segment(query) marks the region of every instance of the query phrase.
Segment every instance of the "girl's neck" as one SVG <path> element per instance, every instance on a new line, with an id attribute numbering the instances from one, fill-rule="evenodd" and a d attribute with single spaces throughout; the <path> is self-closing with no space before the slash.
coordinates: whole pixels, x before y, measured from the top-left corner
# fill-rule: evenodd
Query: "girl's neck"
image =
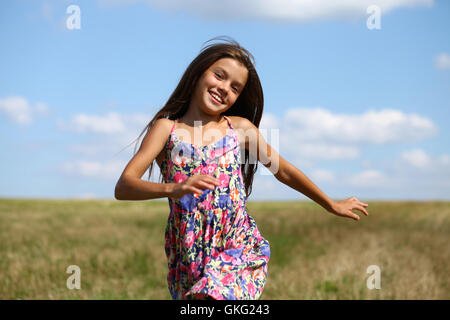
<path id="1" fill-rule="evenodd" d="M 201 121 L 201 126 L 210 126 L 210 125 L 214 126 L 219 124 L 223 120 L 223 116 L 219 114 L 217 115 L 210 115 L 200 112 L 189 112 L 189 109 L 188 112 L 178 120 L 192 127 L 194 127 L 194 121 Z"/>

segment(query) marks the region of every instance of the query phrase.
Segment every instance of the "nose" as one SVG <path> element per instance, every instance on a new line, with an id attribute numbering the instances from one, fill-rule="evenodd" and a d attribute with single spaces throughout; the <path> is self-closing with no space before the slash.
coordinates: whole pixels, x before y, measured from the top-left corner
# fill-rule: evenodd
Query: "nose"
<path id="1" fill-rule="evenodd" d="M 218 88 L 219 93 L 224 99 L 227 96 L 228 90 L 227 86 L 224 84 L 220 84 Z"/>

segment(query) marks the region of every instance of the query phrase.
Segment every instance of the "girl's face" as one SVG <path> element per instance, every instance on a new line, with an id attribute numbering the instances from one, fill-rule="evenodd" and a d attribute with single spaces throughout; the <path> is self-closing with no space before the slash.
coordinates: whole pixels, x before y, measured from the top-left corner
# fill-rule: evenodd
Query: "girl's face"
<path id="1" fill-rule="evenodd" d="M 229 109 L 235 102 L 244 88 L 248 77 L 248 69 L 238 61 L 231 58 L 223 58 L 218 60 L 205 71 L 198 81 L 191 103 L 198 107 L 204 112 L 210 115 L 217 115 Z"/>

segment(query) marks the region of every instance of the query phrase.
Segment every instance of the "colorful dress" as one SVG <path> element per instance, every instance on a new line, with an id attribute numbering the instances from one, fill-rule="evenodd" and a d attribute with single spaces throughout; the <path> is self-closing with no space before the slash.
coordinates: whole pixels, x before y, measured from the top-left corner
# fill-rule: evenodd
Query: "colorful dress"
<path id="1" fill-rule="evenodd" d="M 206 146 L 197 146 L 181 141 L 174 133 L 175 121 L 167 143 L 161 170 L 165 182 L 180 183 L 195 174 L 207 174 L 218 179 L 221 183 L 213 189 L 202 189 L 203 194 L 189 193 L 178 199 L 168 198 L 170 209 L 165 235 L 165 250 L 167 257 L 169 271 L 167 277 L 169 290 L 173 299 L 213 298 L 218 300 L 245 299 L 259 299 L 266 281 L 270 250 L 268 241 L 262 237 L 253 218 L 246 213 L 246 197 L 241 168 L 241 154 L 238 139 L 229 118 L 224 115 L 230 127 L 227 131 L 227 135 L 220 140 Z"/>

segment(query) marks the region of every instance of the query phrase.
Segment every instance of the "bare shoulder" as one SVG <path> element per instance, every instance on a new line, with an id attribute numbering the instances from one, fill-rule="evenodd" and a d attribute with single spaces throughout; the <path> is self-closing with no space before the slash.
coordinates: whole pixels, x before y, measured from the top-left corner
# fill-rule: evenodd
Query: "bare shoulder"
<path id="1" fill-rule="evenodd" d="M 156 120 L 151 129 L 147 133 L 146 138 L 144 138 L 144 142 L 146 140 L 153 140 L 151 139 L 145 139 L 149 136 L 152 136 L 154 140 L 157 137 L 161 138 L 161 139 L 164 143 L 168 138 L 170 134 L 171 129 L 174 123 L 174 121 L 166 118 L 161 118 L 157 120 Z"/>
<path id="2" fill-rule="evenodd" d="M 155 157 L 156 154 L 156 160 L 159 167 L 163 156 L 164 148 L 169 138 L 171 130 L 174 124 L 174 121 L 166 118 L 161 118 L 156 120 L 150 131 L 148 131 L 142 142 L 142 148 L 143 152 Z"/>
<path id="3" fill-rule="evenodd" d="M 228 116 L 230 119 L 234 128 L 236 129 L 247 130 L 252 128 L 255 127 L 251 121 L 246 118 L 238 116 Z"/>
<path id="4" fill-rule="evenodd" d="M 168 129 L 170 130 L 174 123 L 174 120 L 172 120 L 165 118 L 161 118 L 157 120 L 156 121 L 154 125 L 154 126 L 158 126 L 157 125 L 166 129 Z"/>

